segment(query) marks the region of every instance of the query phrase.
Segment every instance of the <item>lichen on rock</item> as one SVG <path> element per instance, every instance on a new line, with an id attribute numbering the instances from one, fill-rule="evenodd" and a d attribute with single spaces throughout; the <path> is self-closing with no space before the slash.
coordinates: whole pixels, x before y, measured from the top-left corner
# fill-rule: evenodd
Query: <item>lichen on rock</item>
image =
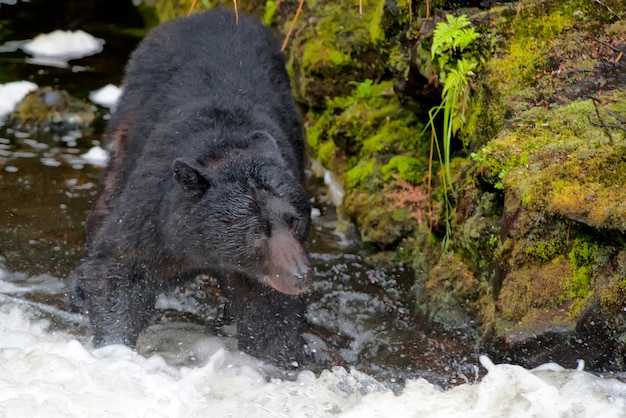
<path id="1" fill-rule="evenodd" d="M 92 104 L 71 96 L 65 91 L 54 90 L 50 87 L 42 87 L 26 95 L 16 108 L 9 116 L 6 122 L 7 126 L 19 129 L 38 130 L 43 130 L 55 132 L 63 132 L 87 128 L 94 122 L 96 109 Z"/>

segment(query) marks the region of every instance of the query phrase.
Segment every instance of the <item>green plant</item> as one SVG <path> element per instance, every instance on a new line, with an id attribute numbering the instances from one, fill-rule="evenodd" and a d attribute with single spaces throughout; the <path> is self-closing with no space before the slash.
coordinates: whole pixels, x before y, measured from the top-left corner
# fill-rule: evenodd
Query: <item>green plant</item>
<path id="1" fill-rule="evenodd" d="M 448 191 L 454 193 L 450 170 L 450 145 L 453 137 L 466 123 L 466 113 L 470 99 L 471 87 L 470 83 L 480 62 L 475 55 L 468 47 L 481 35 L 470 27 L 471 23 L 466 15 L 454 16 L 450 14 L 446 16 L 447 22 L 439 22 L 434 30 L 431 51 L 431 59 L 439 65 L 439 80 L 443 86 L 441 104 L 432 108 L 429 112 L 429 121 L 426 128 L 431 127 L 431 157 L 432 147 L 436 147 L 438 157 L 443 169 L 442 176 L 446 216 L 446 236 L 444 240 L 444 253 L 451 235 L 450 219 L 452 215 L 453 208 L 448 195 Z M 443 111 L 442 141 L 440 146 L 436 133 L 435 120 L 439 113 Z"/>
<path id="2" fill-rule="evenodd" d="M 355 89 L 351 95 L 359 99 L 368 99 L 378 94 L 375 87 L 374 88 L 373 80 L 367 79 L 362 82 L 350 81 L 346 84 L 350 85 L 355 86 Z"/>
<path id="3" fill-rule="evenodd" d="M 272 22 L 274 16 L 278 5 L 276 0 L 267 0 L 266 3 L 265 8 L 265 12 L 263 16 L 263 23 L 269 26 Z"/>

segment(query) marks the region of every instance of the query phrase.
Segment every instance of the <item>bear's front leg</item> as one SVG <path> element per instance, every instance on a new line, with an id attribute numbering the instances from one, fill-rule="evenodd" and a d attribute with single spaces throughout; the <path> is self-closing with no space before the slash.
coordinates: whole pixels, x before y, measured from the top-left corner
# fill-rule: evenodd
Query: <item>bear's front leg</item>
<path id="1" fill-rule="evenodd" d="M 94 336 L 94 345 L 98 347 L 113 344 L 122 344 L 132 347 L 136 344 L 139 333 L 147 326 L 154 311 L 156 292 L 148 286 L 145 274 L 135 270 L 129 266 L 104 259 L 89 259 L 82 263 L 73 274 L 70 282 L 75 288 L 69 293 L 78 301 L 82 300 L 80 304 L 81 311 L 88 315 Z"/>
<path id="2" fill-rule="evenodd" d="M 228 299 L 230 312 L 237 322 L 238 338 L 238 348 L 246 353 L 284 367 L 292 367 L 303 363 L 307 357 L 304 351 L 304 341 L 301 334 L 306 323 L 305 314 L 306 307 L 304 296 L 296 296 L 283 294 L 255 280 L 240 276 L 229 278 L 223 295 Z"/>

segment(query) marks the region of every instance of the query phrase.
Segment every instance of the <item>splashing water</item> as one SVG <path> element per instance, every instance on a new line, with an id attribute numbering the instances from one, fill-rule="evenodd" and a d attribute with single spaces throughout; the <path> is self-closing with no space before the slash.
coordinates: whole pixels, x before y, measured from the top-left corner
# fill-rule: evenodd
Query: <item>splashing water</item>
<path id="1" fill-rule="evenodd" d="M 74 417 L 97 416 L 148 417 L 252 416 L 257 417 L 504 417 L 626 417 L 626 384 L 612 379 L 604 379 L 580 370 L 566 370 L 555 364 L 549 364 L 529 371 L 519 366 L 495 365 L 485 356 L 480 360 L 489 373 L 478 383 L 461 385 L 444 391 L 423 379 L 409 380 L 398 396 L 373 378 L 353 369 L 349 371 L 339 367 L 324 371 L 317 377 L 309 371 L 300 372 L 294 381 L 267 378 L 259 362 L 245 355 L 226 350 L 226 343 L 217 337 L 205 338 L 194 343 L 203 347 L 207 357 L 203 365 L 196 367 L 172 367 L 159 355 L 144 357 L 126 347 L 116 345 L 93 350 L 65 332 L 55 331 L 50 320 L 42 319 L 37 307 L 5 296 L 0 311 L 0 409 L 5 417 Z M 59 311 L 51 314 L 70 315 Z"/>

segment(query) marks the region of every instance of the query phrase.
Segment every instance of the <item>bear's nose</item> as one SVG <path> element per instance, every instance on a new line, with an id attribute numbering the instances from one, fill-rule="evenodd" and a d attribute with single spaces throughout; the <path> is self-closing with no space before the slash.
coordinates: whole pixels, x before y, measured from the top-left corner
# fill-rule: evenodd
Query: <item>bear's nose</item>
<path id="1" fill-rule="evenodd" d="M 299 279 L 305 279 L 310 278 L 311 274 L 311 267 L 308 261 L 305 256 L 303 257 L 294 257 L 294 261 L 293 265 L 295 266 L 294 276 Z"/>

